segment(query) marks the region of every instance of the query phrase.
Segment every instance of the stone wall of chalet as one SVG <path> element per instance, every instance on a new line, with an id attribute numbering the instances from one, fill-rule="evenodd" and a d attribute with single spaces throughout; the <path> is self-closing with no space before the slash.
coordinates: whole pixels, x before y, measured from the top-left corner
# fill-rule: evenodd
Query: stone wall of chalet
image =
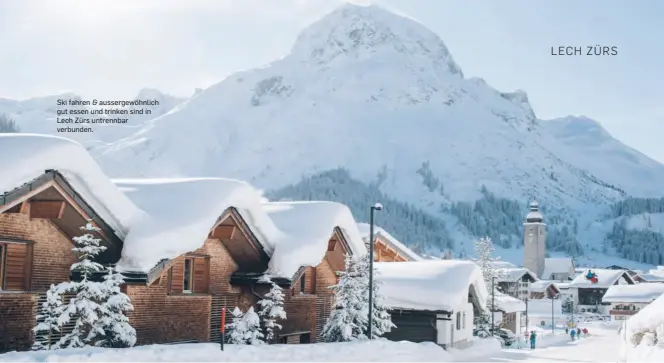
<path id="1" fill-rule="evenodd" d="M 31 330 L 36 325 L 36 317 L 37 303 L 39 294 L 44 294 L 51 284 L 56 284 L 69 279 L 71 265 L 76 261 L 76 257 L 72 250 L 73 244 L 50 220 L 40 219 L 29 220 L 27 213 L 0 213 L 0 239 L 4 238 L 33 241 L 31 277 L 29 290 L 21 293 L 11 292 L 0 292 L 0 353 L 12 350 L 26 350 L 31 347 L 33 339 Z"/>

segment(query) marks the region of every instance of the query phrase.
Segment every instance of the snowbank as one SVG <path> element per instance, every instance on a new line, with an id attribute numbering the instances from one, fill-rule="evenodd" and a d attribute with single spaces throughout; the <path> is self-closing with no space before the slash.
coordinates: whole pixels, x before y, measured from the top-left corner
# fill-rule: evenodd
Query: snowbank
<path id="1" fill-rule="evenodd" d="M 459 349 L 451 348 L 449 351 L 455 361 L 468 361 L 468 362 L 485 360 L 489 357 L 499 357 L 502 352 L 502 347 L 500 342 L 498 339 L 493 337 L 483 338 L 474 337 L 472 344 L 468 349 Z"/>
<path id="2" fill-rule="evenodd" d="M 634 283 L 630 276 L 623 270 L 597 269 L 585 269 L 581 274 L 574 278 L 568 286 L 574 288 L 585 287 L 608 288 L 618 281 L 621 284 Z M 596 284 L 587 279 L 586 276 L 589 270 L 595 273 L 598 277 L 598 281 Z"/>
<path id="3" fill-rule="evenodd" d="M 664 330 L 664 295 L 661 295 L 651 303 L 629 318 L 626 322 L 626 328 L 628 336 L 632 337 L 635 334 L 646 332 L 655 332 L 658 330 Z"/>
<path id="4" fill-rule="evenodd" d="M 61 173 L 77 192 L 120 237 L 124 237 L 131 228 L 136 219 L 141 218 L 142 212 L 120 191 L 113 184 L 81 144 L 65 138 L 45 135 L 27 134 L 0 134 L 0 193 L 8 192 L 40 176 L 48 169 L 54 169 Z"/>
<path id="5" fill-rule="evenodd" d="M 386 305 L 392 308 L 423 310 L 434 310 L 454 311 L 468 302 L 469 288 L 472 284 L 481 307 L 486 307 L 487 299 L 487 291 L 480 268 L 474 262 L 457 260 L 433 260 L 429 261 L 389 262 L 379 262 L 374 264 L 377 271 L 376 279 L 383 282 L 380 292 L 384 295 Z"/>
<path id="6" fill-rule="evenodd" d="M 0 355 L 0 361 L 17 362 L 155 362 L 163 361 L 174 362 L 216 362 L 227 361 L 234 362 L 355 362 L 359 361 L 398 362 L 445 362 L 452 361 L 452 356 L 435 343 L 394 342 L 383 339 L 371 341 L 339 343 L 297 344 L 263 345 L 259 346 L 226 344 L 224 352 L 220 350 L 219 344 L 209 343 L 170 345 L 153 345 L 124 349 L 90 348 L 35 352 L 14 352 Z"/>
<path id="7" fill-rule="evenodd" d="M 283 234 L 275 226 L 262 208 L 262 194 L 247 183 L 231 179 L 215 178 L 192 178 L 188 179 L 132 179 L 114 180 L 115 184 L 128 195 L 134 203 L 148 213 L 130 232 L 126 237 L 122 254 L 118 267 L 124 270 L 147 271 L 156 265 L 160 260 L 173 258 L 201 247 L 218 218 L 230 207 L 235 207 L 240 213 L 268 253 L 272 251 L 274 243 L 282 238 Z"/>
<path id="8" fill-rule="evenodd" d="M 660 283 L 640 283 L 642 284 L 628 285 L 614 285 L 609 287 L 602 299 L 602 302 L 625 303 L 632 303 L 643 302 L 645 303 L 652 302 L 664 293 L 664 284 Z"/>
<path id="9" fill-rule="evenodd" d="M 270 202 L 262 204 L 264 209 L 279 229 L 288 236 L 279 240 L 275 247 L 270 261 L 269 270 L 273 275 L 285 277 L 292 277 L 301 266 L 316 266 L 321 262 L 326 253 L 329 241 L 336 227 L 341 229 L 354 255 L 361 256 L 366 253 L 366 249 L 354 219 L 348 207 L 340 203 L 321 201 L 312 201 L 308 202 Z"/>
<path id="10" fill-rule="evenodd" d="M 423 260 L 423 258 L 407 247 L 383 229 L 374 225 L 374 234 L 383 237 L 386 242 L 393 248 L 405 257 L 409 258 L 409 260 L 415 261 L 419 261 Z M 364 240 L 368 241 L 370 233 L 370 225 L 366 223 L 358 223 L 357 225 L 360 232 Z"/>

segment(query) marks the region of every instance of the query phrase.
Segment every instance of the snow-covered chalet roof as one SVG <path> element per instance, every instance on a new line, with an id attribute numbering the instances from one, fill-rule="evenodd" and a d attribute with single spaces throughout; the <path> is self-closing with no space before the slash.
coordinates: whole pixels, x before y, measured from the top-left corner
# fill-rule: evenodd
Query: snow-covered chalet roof
<path id="1" fill-rule="evenodd" d="M 384 241 L 397 251 L 403 256 L 407 258 L 411 261 L 420 261 L 424 259 L 409 248 L 407 247 L 387 232 L 384 229 L 374 225 L 374 238 L 378 235 L 382 237 Z M 366 223 L 358 223 L 357 225 L 362 237 L 366 241 L 368 241 L 370 232 L 370 225 Z"/>
<path id="2" fill-rule="evenodd" d="M 139 271 L 148 271 L 163 259 L 170 259 L 195 250 L 203 245 L 212 227 L 228 208 L 234 207 L 242 216 L 267 253 L 272 251 L 274 242 L 284 237 L 262 208 L 262 194 L 247 183 L 231 179 L 215 178 L 188 178 L 186 179 L 120 179 L 113 182 L 135 203 L 148 214 L 127 235 L 118 267 L 124 270 Z"/>
<path id="3" fill-rule="evenodd" d="M 595 269 L 587 269 L 572 280 L 569 287 L 576 288 L 608 288 L 618 282 L 618 284 L 634 284 L 633 280 L 625 270 Z M 592 270 L 598 277 L 598 281 L 596 284 L 586 279 L 586 275 L 589 270 Z"/>
<path id="4" fill-rule="evenodd" d="M 471 261 L 453 260 L 428 260 L 426 261 L 391 262 L 378 262 L 374 264 L 376 271 L 376 279 L 382 282 L 381 292 L 385 299 L 386 306 L 395 309 L 404 309 L 453 312 L 468 303 L 469 289 L 472 287 L 480 309 L 487 310 L 487 291 L 481 271 L 478 265 Z"/>
<path id="5" fill-rule="evenodd" d="M 272 275 L 291 278 L 301 266 L 316 266 L 321 262 L 327 251 L 328 243 L 334 231 L 338 227 L 342 232 L 354 256 L 361 256 L 367 253 L 364 243 L 352 214 L 348 207 L 339 203 L 324 201 L 301 201 L 299 202 L 270 202 L 262 204 L 264 209 L 277 226 L 286 236 L 277 242 L 269 264 L 269 270 Z"/>
<path id="6" fill-rule="evenodd" d="M 40 176 L 50 169 L 58 171 L 85 201 L 116 233 L 119 237 L 124 238 L 136 220 L 141 218 L 142 211 L 133 204 L 110 180 L 82 145 L 72 140 L 60 137 L 47 135 L 12 133 L 0 134 L 0 190 L 0 194 L 10 191 Z"/>
<path id="7" fill-rule="evenodd" d="M 566 258 L 545 258 L 544 268 L 542 274 L 541 278 L 546 279 L 550 279 L 552 274 L 556 274 L 565 273 L 573 275 L 574 271 L 574 266 L 572 258 Z"/>
<path id="8" fill-rule="evenodd" d="M 520 300 L 508 295 L 501 293 L 496 293 L 494 297 L 490 296 L 488 298 L 487 305 L 490 307 L 494 302 L 495 304 L 495 310 L 504 312 L 505 313 L 522 312 L 526 310 L 526 306 L 524 301 Z M 495 301 L 491 300 L 495 298 Z"/>
<path id="9" fill-rule="evenodd" d="M 641 283 L 643 284 L 625 285 L 614 285 L 608 288 L 602 299 L 602 302 L 613 303 L 632 303 L 641 302 L 648 303 L 653 301 L 663 294 L 664 294 L 664 284 L 660 283 Z"/>
<path id="10" fill-rule="evenodd" d="M 650 274 L 648 274 L 644 273 L 636 275 L 645 281 L 648 282 L 664 282 L 664 276 L 663 276 L 656 274 Z"/>
<path id="11" fill-rule="evenodd" d="M 506 268 L 500 268 L 496 269 L 497 277 L 497 282 L 514 282 L 521 279 L 524 275 L 528 275 L 536 281 L 538 280 L 537 275 L 528 269 L 524 267 L 510 267 Z"/>
<path id="12" fill-rule="evenodd" d="M 553 286 L 556 291 L 559 291 L 557 284 L 552 281 L 546 280 L 539 280 L 529 284 L 528 288 L 530 292 L 534 292 L 539 293 L 545 292 L 549 287 L 549 286 Z"/>
<path id="13" fill-rule="evenodd" d="M 490 262 L 490 266 L 495 269 L 510 268 L 518 268 L 518 266 L 512 263 L 505 261 L 499 260 L 495 260 L 497 261 L 492 261 Z"/>

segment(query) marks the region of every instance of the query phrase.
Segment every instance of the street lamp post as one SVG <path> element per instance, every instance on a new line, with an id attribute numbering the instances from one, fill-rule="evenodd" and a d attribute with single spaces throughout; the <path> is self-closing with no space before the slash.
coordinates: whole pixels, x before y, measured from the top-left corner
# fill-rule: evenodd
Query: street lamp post
<path id="1" fill-rule="evenodd" d="M 552 320 L 552 334 L 555 334 L 555 327 L 554 310 L 554 296 L 555 295 L 551 294 L 551 299 L 552 303 L 551 306 L 551 310 L 552 316 L 551 314 Z"/>
<path id="2" fill-rule="evenodd" d="M 530 287 L 529 286 L 530 282 L 527 282 L 526 288 L 527 290 L 525 301 L 525 330 L 528 331 L 528 326 L 529 322 L 528 315 L 528 303 L 529 299 Z"/>
<path id="3" fill-rule="evenodd" d="M 373 307 L 373 273 L 374 251 L 374 212 L 382 210 L 383 208 L 382 204 L 378 203 L 370 207 L 370 223 L 369 246 L 369 297 L 368 304 L 369 302 L 368 317 L 368 335 L 369 339 L 372 339 Z"/>
<path id="4" fill-rule="evenodd" d="M 495 328 L 494 330 L 495 324 L 495 284 L 496 276 L 492 276 L 492 298 L 491 319 L 491 331 L 492 335 L 495 335 Z"/>

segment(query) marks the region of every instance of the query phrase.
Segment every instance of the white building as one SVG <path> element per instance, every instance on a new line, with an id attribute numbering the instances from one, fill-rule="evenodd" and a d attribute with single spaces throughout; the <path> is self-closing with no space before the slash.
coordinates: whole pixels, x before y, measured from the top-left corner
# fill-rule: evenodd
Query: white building
<path id="1" fill-rule="evenodd" d="M 525 318 L 526 304 L 521 300 L 505 294 L 499 293 L 494 296 L 489 295 L 488 298 L 487 304 L 490 309 L 494 311 L 495 321 L 502 328 L 510 330 L 518 336 L 523 332 L 523 327 L 525 327 Z"/>
<path id="2" fill-rule="evenodd" d="M 555 258 L 545 258 L 545 266 L 540 278 L 545 280 L 549 280 L 561 282 L 566 282 L 571 281 L 575 274 L 575 269 L 574 264 L 572 259 L 567 257 L 559 257 Z"/>
<path id="3" fill-rule="evenodd" d="M 463 348 L 471 345 L 473 340 L 473 326 L 474 318 L 477 314 L 487 312 L 487 291 L 480 268 L 474 262 L 455 260 L 431 260 L 427 261 L 387 262 L 375 262 L 376 279 L 382 282 L 381 291 L 386 306 L 391 309 L 392 321 L 397 326 L 384 336 L 393 341 L 433 342 L 445 347 Z"/>
<path id="4" fill-rule="evenodd" d="M 538 280 L 535 274 L 531 271 L 522 267 L 509 267 L 505 268 L 496 269 L 496 274 L 497 276 L 496 281 L 501 291 L 517 299 L 524 300 L 528 298 L 529 294 L 529 285 Z"/>
<path id="5" fill-rule="evenodd" d="M 562 312 L 562 299 L 534 299 L 528 301 L 528 325 L 531 327 L 536 326 L 544 328 L 550 328 L 553 320 L 555 325 L 561 327 L 567 325 L 567 317 Z"/>
<path id="6" fill-rule="evenodd" d="M 643 308 L 664 294 L 664 284 L 657 283 L 655 284 L 640 284 L 631 285 L 614 285 L 608 288 L 601 301 L 610 304 L 609 312 L 612 321 L 625 320 L 635 314 Z"/>
<path id="7" fill-rule="evenodd" d="M 587 269 L 579 275 L 568 285 L 571 293 L 572 299 L 574 303 L 574 311 L 578 313 L 598 313 L 604 315 L 609 315 L 610 305 L 601 300 L 610 287 L 616 285 L 634 285 L 635 283 L 629 274 L 624 270 L 594 269 Z M 597 275 L 597 283 L 593 282 L 587 279 L 587 275 L 590 270 Z"/>

